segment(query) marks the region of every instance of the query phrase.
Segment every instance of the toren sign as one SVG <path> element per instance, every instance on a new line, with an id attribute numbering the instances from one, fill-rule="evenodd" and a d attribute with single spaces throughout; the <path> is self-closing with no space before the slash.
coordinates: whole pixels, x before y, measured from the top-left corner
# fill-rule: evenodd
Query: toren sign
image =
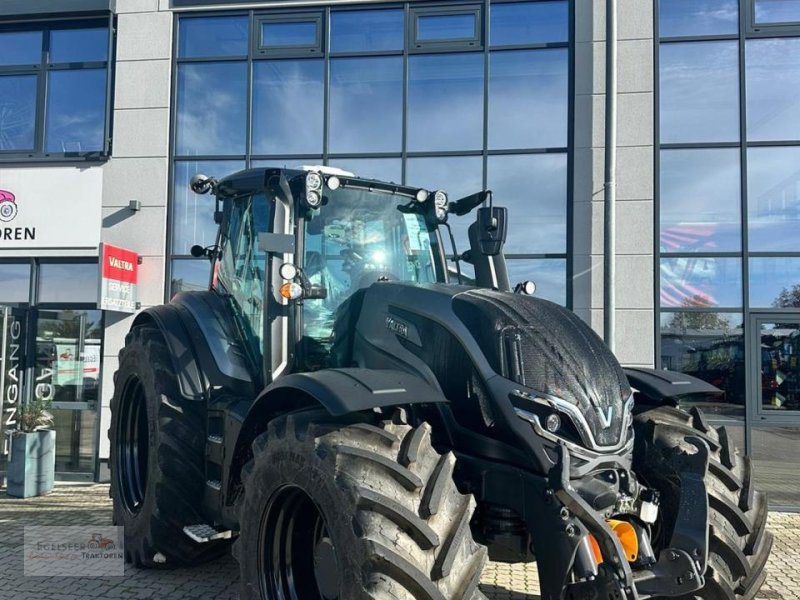
<path id="1" fill-rule="evenodd" d="M 138 277 L 139 255 L 135 252 L 108 244 L 100 244 L 99 258 L 100 276 L 100 286 L 98 306 L 101 310 L 106 310 L 129 313 L 135 313 L 138 308 Z"/>

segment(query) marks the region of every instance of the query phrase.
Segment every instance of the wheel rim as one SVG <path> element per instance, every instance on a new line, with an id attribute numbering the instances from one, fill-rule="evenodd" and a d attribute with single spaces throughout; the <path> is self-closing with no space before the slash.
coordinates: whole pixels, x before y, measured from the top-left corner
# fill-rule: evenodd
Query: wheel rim
<path id="1" fill-rule="evenodd" d="M 124 507 L 129 513 L 134 514 L 140 510 L 144 500 L 147 482 L 149 439 L 146 400 L 142 383 L 138 378 L 132 377 L 123 390 L 117 436 L 117 446 L 115 470 Z"/>
<path id="2" fill-rule="evenodd" d="M 324 516 L 316 504 L 306 492 L 295 486 L 286 486 L 275 492 L 262 516 L 259 537 L 259 553 L 258 560 L 261 597 L 271 600 L 335 600 L 340 598 L 338 560 L 335 547 Z"/>

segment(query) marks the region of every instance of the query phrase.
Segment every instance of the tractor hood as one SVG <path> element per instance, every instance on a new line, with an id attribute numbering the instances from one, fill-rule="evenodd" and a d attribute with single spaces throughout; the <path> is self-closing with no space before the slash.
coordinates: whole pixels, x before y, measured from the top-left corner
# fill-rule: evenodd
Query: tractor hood
<path id="1" fill-rule="evenodd" d="M 493 412 L 480 392 L 475 393 L 477 379 L 485 382 L 497 375 L 567 407 L 569 413 L 585 420 L 597 449 L 614 447 L 621 443 L 627 425 L 626 404 L 632 392 L 620 365 L 609 349 L 592 329 L 571 312 L 549 301 L 514 293 L 442 284 L 413 284 L 382 282 L 373 285 L 342 307 L 340 318 L 357 322 L 355 339 L 338 342 L 341 362 L 372 368 L 398 368 L 412 371 L 440 387 L 447 398 L 456 403 L 476 396 L 485 422 L 491 421 Z M 494 397 L 489 405 L 509 400 Z"/>

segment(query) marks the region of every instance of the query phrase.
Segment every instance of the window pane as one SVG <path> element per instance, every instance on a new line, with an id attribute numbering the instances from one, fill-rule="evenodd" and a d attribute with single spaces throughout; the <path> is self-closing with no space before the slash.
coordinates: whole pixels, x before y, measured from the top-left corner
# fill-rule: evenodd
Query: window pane
<path id="1" fill-rule="evenodd" d="M 738 42 L 700 42 L 669 44 L 661 44 L 660 51 L 660 133 L 662 143 L 710 142 L 738 141 L 739 137 L 739 99 Z"/>
<path id="2" fill-rule="evenodd" d="M 751 251 L 800 251 L 800 240 L 797 235 L 800 225 L 800 147 L 775 147 L 773 148 L 749 148 L 748 153 L 748 205 L 749 247 Z"/>
<path id="3" fill-rule="evenodd" d="M 661 252 L 720 251 L 738 251 L 741 243 L 740 149 L 662 150 L 660 156 L 660 240 Z"/>
<path id="4" fill-rule="evenodd" d="M 403 57 L 347 58 L 332 59 L 330 69 L 330 151 L 340 153 L 401 151 L 402 140 Z"/>
<path id="5" fill-rule="evenodd" d="M 191 246 L 196 244 L 207 246 L 214 244 L 216 240 L 217 227 L 213 219 L 215 204 L 212 197 L 194 194 L 189 188 L 189 180 L 195 173 L 202 173 L 208 176 L 219 178 L 243 169 L 245 165 L 243 161 L 177 161 L 174 170 L 174 188 L 172 204 L 172 253 L 180 255 L 189 255 Z"/>
<path id="6" fill-rule="evenodd" d="M 323 141 L 323 76 L 323 60 L 280 60 L 276 61 L 260 61 L 254 64 L 253 154 L 321 154 Z"/>
<path id="7" fill-rule="evenodd" d="M 98 263 L 42 263 L 39 269 L 39 295 L 38 302 L 43 303 L 96 303 L 98 294 Z"/>
<path id="8" fill-rule="evenodd" d="M 472 156 L 470 157 L 443 157 L 411 158 L 407 160 L 406 181 L 407 185 L 423 188 L 433 191 L 441 189 L 448 193 L 450 200 L 454 201 L 481 190 L 483 186 L 482 156 Z M 460 217 L 451 215 L 448 220 L 454 235 L 459 253 L 469 249 L 467 230 L 474 219 L 474 212 L 469 215 Z M 444 245 L 447 254 L 451 253 L 452 248 L 445 229 L 442 230 Z"/>
<path id="9" fill-rule="evenodd" d="M 50 64 L 80 62 L 103 61 L 107 60 L 108 54 L 109 37 L 107 28 L 52 30 L 50 36 L 50 49 L 49 60 Z"/>
<path id="10" fill-rule="evenodd" d="M 388 182 L 401 183 L 402 177 L 401 158 L 363 158 L 359 159 L 339 158 L 333 158 L 329 160 L 331 166 L 343 169 L 352 172 L 357 176 L 365 178 L 370 178 Z"/>
<path id="11" fill-rule="evenodd" d="M 281 47 L 304 46 L 313 46 L 317 44 L 317 21 L 311 21 L 289 22 L 261 22 L 261 29 L 262 33 L 261 44 L 264 47 Z"/>
<path id="12" fill-rule="evenodd" d="M 730 34 L 738 34 L 738 0 L 659 0 L 659 28 L 661 37 Z"/>
<path id="13" fill-rule="evenodd" d="M 198 155 L 245 154 L 247 67 L 246 63 L 226 62 L 226 63 L 186 64 L 178 65 L 177 99 L 176 154 L 185 156 Z M 224 82 L 224 85 L 214 85 L 213 82 Z"/>
<path id="14" fill-rule="evenodd" d="M 524 2 L 500 4 L 492 4 L 490 10 L 490 41 L 493 46 L 559 42 L 568 42 L 568 26 L 569 18 L 568 3 L 563 1 L 555 2 Z"/>
<path id="15" fill-rule="evenodd" d="M 761 410 L 776 413 L 787 410 L 800 411 L 800 388 L 798 384 L 800 377 L 800 365 L 798 361 L 800 350 L 800 325 L 796 316 L 787 315 L 778 322 L 760 322 L 758 336 L 760 351 L 761 383 Z"/>
<path id="16" fill-rule="evenodd" d="M 295 168 L 300 169 L 303 164 L 314 165 L 322 164 L 322 156 L 317 156 L 319 157 L 296 159 L 298 158 L 289 158 L 291 159 L 281 158 L 253 160 L 251 162 L 251 168 L 273 167 L 284 168 Z"/>
<path id="17" fill-rule="evenodd" d="M 660 284 L 661 307 L 726 307 L 735 308 L 742 305 L 742 266 L 740 258 L 720 258 L 691 257 L 687 258 L 661 258 Z"/>
<path id="18" fill-rule="evenodd" d="M 495 52 L 490 55 L 489 106 L 489 147 L 493 149 L 548 147 L 567 147 L 568 105 L 568 51 L 564 49 L 535 50 Z"/>
<path id="19" fill-rule="evenodd" d="M 800 308 L 800 258 L 782 257 L 764 257 L 762 258 L 750 258 L 749 264 L 750 290 L 750 307 Z"/>
<path id="20" fill-rule="evenodd" d="M 64 152 L 87 152 L 104 150 L 106 102 L 106 77 L 107 73 L 105 69 L 77 70 L 51 71 L 48 75 L 48 88 L 46 130 L 46 151 L 59 153 Z"/>
<path id="21" fill-rule="evenodd" d="M 496 205 L 508 207 L 510 218 L 505 249 L 506 254 L 566 253 L 567 213 L 567 157 L 566 153 L 508 156 L 490 156 L 488 163 L 488 188 L 493 191 L 493 200 Z"/>
<path id="22" fill-rule="evenodd" d="M 29 65 L 40 64 L 42 61 L 42 31 L 25 31 L 13 32 L 0 32 L 0 65 Z"/>
<path id="23" fill-rule="evenodd" d="M 330 18 L 330 52 L 353 52 L 402 50 L 404 46 L 404 12 L 400 8 L 391 10 L 347 11 L 332 11 Z"/>
<path id="24" fill-rule="evenodd" d="M 424 41 L 454 40 L 474 38 L 477 34 L 476 16 L 473 12 L 468 14 L 440 15 L 417 15 L 417 30 L 416 34 L 417 40 Z"/>
<path id="25" fill-rule="evenodd" d="M 510 282 L 512 286 L 518 283 L 529 280 L 536 284 L 535 297 L 545 299 L 566 306 L 567 279 L 565 259 L 509 259 L 507 265 Z"/>
<path id="26" fill-rule="evenodd" d="M 800 4 L 795 0 L 755 0 L 755 22 L 761 24 L 790 23 L 795 23 L 800 22 Z"/>
<path id="27" fill-rule="evenodd" d="M 781 39 L 748 40 L 746 46 L 747 116 L 747 136 L 749 141 L 778 140 L 793 140 L 800 139 L 800 39 Z"/>
<path id="28" fill-rule="evenodd" d="M 735 418 L 741 416 L 746 392 L 742 317 L 741 313 L 699 312 L 661 312 L 661 362 L 662 368 L 691 375 L 719 387 L 726 393 L 723 398 L 715 399 L 712 409 L 713 415 Z M 705 412 L 709 407 L 703 406 Z"/>
<path id="29" fill-rule="evenodd" d="M 223 17 L 180 18 L 178 37 L 179 35 L 178 52 L 180 57 L 244 56 L 248 54 L 248 40 L 249 20 L 247 16 L 227 16 Z"/>
<path id="30" fill-rule="evenodd" d="M 6 75 L 0 77 L 0 85 L 4 91 L 0 99 L 0 150 L 33 150 L 35 143 L 34 139 L 36 115 L 37 75 Z"/>
<path id="31" fill-rule="evenodd" d="M 427 55 L 409 57 L 408 123 L 408 151 L 431 151 L 481 149 L 483 142 L 483 54 L 477 53 Z"/>
<path id="32" fill-rule="evenodd" d="M 754 481 L 754 486 L 767 495 L 771 507 L 800 507 L 800 488 L 797 484 L 797 450 L 800 445 L 800 427 L 754 427 L 752 431 L 752 450 Z"/>
<path id="33" fill-rule="evenodd" d="M 25 303 L 29 302 L 30 273 L 31 269 L 29 263 L 19 264 L 8 264 L 0 263 L 0 304 Z"/>
<path id="34" fill-rule="evenodd" d="M 171 263 L 171 268 L 170 299 L 179 292 L 194 291 L 203 291 L 208 290 L 209 286 L 210 274 L 211 266 L 208 260 L 204 259 L 198 260 L 173 260 Z"/>

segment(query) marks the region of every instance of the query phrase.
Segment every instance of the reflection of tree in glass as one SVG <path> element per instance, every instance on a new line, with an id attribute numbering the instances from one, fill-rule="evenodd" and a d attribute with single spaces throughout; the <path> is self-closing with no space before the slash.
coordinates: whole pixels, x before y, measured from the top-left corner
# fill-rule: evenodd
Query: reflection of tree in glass
<path id="1" fill-rule="evenodd" d="M 800 284 L 795 284 L 789 288 L 784 287 L 776 298 L 772 303 L 773 307 L 779 308 L 800 307 Z"/>
<path id="2" fill-rule="evenodd" d="M 26 146 L 31 132 L 33 120 L 32 115 L 33 105 L 24 101 L 12 101 L 4 101 L 0 106 L 0 149 L 4 150 L 19 149 Z"/>
<path id="3" fill-rule="evenodd" d="M 727 333 L 730 327 L 730 321 L 725 317 L 718 313 L 712 312 L 681 312 L 674 313 L 670 321 L 667 325 L 667 329 L 680 330 L 721 330 Z M 683 300 L 682 306 L 689 308 L 704 308 L 712 306 L 707 296 L 701 295 L 694 295 Z"/>

